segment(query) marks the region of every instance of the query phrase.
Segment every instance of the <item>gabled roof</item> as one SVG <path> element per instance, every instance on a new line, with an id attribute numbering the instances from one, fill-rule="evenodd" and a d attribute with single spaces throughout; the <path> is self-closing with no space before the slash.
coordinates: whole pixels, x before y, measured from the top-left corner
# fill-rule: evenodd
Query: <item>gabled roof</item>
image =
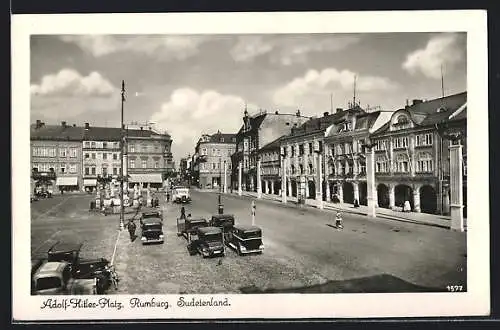
<path id="1" fill-rule="evenodd" d="M 415 104 L 408 106 L 404 109 L 397 110 L 396 112 L 403 111 L 409 114 L 415 125 L 420 126 L 431 126 L 438 123 L 466 119 L 466 114 L 467 92 L 460 93 Z M 373 133 L 376 134 L 382 133 L 388 130 L 392 122 L 392 118 Z M 450 118 L 451 115 L 461 108 L 465 109 L 454 117 Z"/>
<path id="2" fill-rule="evenodd" d="M 253 132 L 257 130 L 260 126 L 264 120 L 267 114 L 268 113 L 260 113 L 258 114 L 253 116 L 249 116 L 250 130 L 246 131 L 244 131 L 244 125 L 242 125 L 240 129 L 236 135 L 240 135 L 245 132 L 245 133 L 249 132 Z"/>
<path id="3" fill-rule="evenodd" d="M 83 128 L 81 127 L 68 126 L 56 125 L 43 125 L 42 127 L 36 128 L 36 125 L 30 125 L 30 140 L 44 140 L 67 141 L 82 141 L 83 137 Z"/>
<path id="4" fill-rule="evenodd" d="M 279 150 L 280 146 L 280 142 L 287 136 L 285 135 L 284 135 L 267 144 L 261 148 L 260 147 L 259 152 L 264 151 Z"/>

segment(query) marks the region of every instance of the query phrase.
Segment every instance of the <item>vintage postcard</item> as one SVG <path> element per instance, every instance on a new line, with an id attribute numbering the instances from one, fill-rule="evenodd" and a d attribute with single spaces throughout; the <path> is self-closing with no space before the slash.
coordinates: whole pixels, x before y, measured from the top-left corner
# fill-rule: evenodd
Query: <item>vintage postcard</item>
<path id="1" fill-rule="evenodd" d="M 15 321 L 161 319 L 295 319 L 470 316 L 490 314 L 487 39 L 485 11 L 382 12 L 235 13 L 72 15 L 19 15 L 12 18 L 13 282 L 13 317 Z"/>

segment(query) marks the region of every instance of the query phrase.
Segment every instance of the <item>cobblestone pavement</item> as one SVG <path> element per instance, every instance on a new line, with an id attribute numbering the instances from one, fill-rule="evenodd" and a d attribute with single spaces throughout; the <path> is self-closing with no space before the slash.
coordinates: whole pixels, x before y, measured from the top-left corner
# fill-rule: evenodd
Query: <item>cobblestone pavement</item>
<path id="1" fill-rule="evenodd" d="M 166 240 L 164 244 L 143 246 L 139 238 L 131 242 L 127 231 L 121 232 L 117 245 L 115 264 L 121 280 L 117 294 L 226 293 L 290 290 L 301 292 L 306 287 L 336 282 L 327 288 L 328 292 L 391 292 L 429 290 L 445 290 L 446 285 L 466 285 L 466 234 L 443 229 L 381 219 L 372 219 L 352 214 L 344 215 L 345 227 L 342 232 L 330 227 L 333 220 L 331 213 L 309 208 L 299 208 L 277 202 L 257 200 L 256 225 L 262 227 L 265 250 L 262 255 L 239 256 L 229 248 L 223 258 L 203 259 L 199 256 L 188 256 L 186 239 L 176 236 L 176 218 L 180 212 L 180 206 L 163 203 L 165 218 L 164 230 Z M 86 196 L 67 196 L 32 203 L 32 252 L 44 242 L 63 238 L 85 240 L 83 255 L 111 257 L 116 239 L 119 218 L 116 214 L 106 217 L 88 212 L 90 197 Z M 186 213 L 207 218 L 217 212 L 217 193 L 192 191 L 193 203 L 186 207 Z M 237 223 L 251 224 L 250 197 L 224 196 L 223 201 L 226 213 L 234 213 Z M 63 203 L 52 210 L 59 203 Z"/>

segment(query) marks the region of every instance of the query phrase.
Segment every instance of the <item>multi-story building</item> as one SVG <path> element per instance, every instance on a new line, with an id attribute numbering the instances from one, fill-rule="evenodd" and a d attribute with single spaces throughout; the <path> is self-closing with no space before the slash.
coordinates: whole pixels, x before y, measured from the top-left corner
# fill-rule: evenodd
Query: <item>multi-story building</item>
<path id="1" fill-rule="evenodd" d="M 202 135 L 196 144 L 194 162 L 193 168 L 196 173 L 196 178 L 198 186 L 205 189 L 210 188 L 217 188 L 223 186 L 225 190 L 230 185 L 232 165 L 231 162 L 231 155 L 235 152 L 236 144 L 236 138 L 235 134 L 224 134 L 219 131 L 211 135 L 206 134 Z"/>
<path id="2" fill-rule="evenodd" d="M 191 183 L 191 170 L 190 172 L 191 164 L 191 159 L 192 159 L 190 155 L 187 155 L 189 156 L 180 159 L 179 164 L 179 173 L 180 179 L 184 182 Z"/>
<path id="3" fill-rule="evenodd" d="M 328 181 L 326 197 L 328 201 L 344 202 L 353 204 L 356 200 L 360 205 L 367 205 L 367 193 L 366 170 L 365 154 L 363 148 L 366 139 L 372 131 L 378 128 L 388 119 L 382 111 L 367 112 L 358 106 L 353 108 L 339 112 L 333 119 L 333 123 L 325 132 L 324 150 L 325 164 L 325 176 Z"/>
<path id="4" fill-rule="evenodd" d="M 82 166 L 82 148 L 83 128 L 73 125 L 69 125 L 64 121 L 59 125 L 47 125 L 39 120 L 37 120 L 35 125 L 31 125 L 30 134 L 32 174 L 31 179 L 32 191 L 38 186 L 42 185 L 47 187 L 55 193 L 59 192 L 80 190 L 83 186 L 81 164 Z"/>
<path id="5" fill-rule="evenodd" d="M 172 140 L 169 134 L 157 132 L 150 127 L 145 128 L 140 126 L 138 129 L 128 127 L 126 131 L 126 160 L 127 166 L 125 171 L 128 176 L 129 189 L 137 184 L 142 187 L 147 186 L 154 188 L 161 188 L 165 177 L 174 171 L 173 157 L 171 151 Z"/>
<path id="6" fill-rule="evenodd" d="M 301 125 L 295 125 L 292 129 L 290 134 L 284 137 L 281 141 L 281 147 L 286 158 L 287 176 L 287 196 L 299 197 L 303 199 L 319 199 L 326 200 L 329 195 L 326 190 L 325 177 L 323 174 L 321 183 L 318 182 L 318 169 L 322 168 L 320 173 L 324 174 L 324 157 L 323 148 L 325 133 L 326 129 L 334 122 L 344 116 L 344 112 L 340 108 L 334 113 L 325 112 L 322 117 L 314 117 Z M 316 196 L 318 184 L 322 184 L 322 196 Z"/>
<path id="7" fill-rule="evenodd" d="M 467 159 L 466 142 L 466 124 L 467 92 L 452 95 L 428 101 L 414 100 L 412 104 L 394 112 L 389 121 L 371 135 L 371 139 L 375 144 L 375 163 L 378 206 L 386 208 L 400 207 L 408 200 L 414 212 L 436 213 L 447 214 L 450 208 L 449 191 L 449 149 L 450 141 L 441 137 L 438 127 L 443 124 L 457 128 L 462 132 L 463 158 L 464 162 L 463 177 L 464 204 L 466 205 L 466 190 L 467 178 L 466 163 Z"/>
<path id="8" fill-rule="evenodd" d="M 242 189 L 248 191 L 257 191 L 257 162 L 258 150 L 263 146 L 273 141 L 282 136 L 290 133 L 291 128 L 295 125 L 300 125 L 310 118 L 300 116 L 300 110 L 295 114 L 281 114 L 277 111 L 274 113 L 269 113 L 262 111 L 255 115 L 251 116 L 245 108 L 243 119 L 243 124 L 236 136 L 236 152 L 231 156 L 232 167 L 232 171 L 231 175 L 234 189 L 238 189 L 238 169 L 241 165 L 242 177 Z"/>
<path id="9" fill-rule="evenodd" d="M 92 127 L 89 123 L 85 123 L 84 130 L 82 151 L 83 153 L 83 185 L 86 191 L 93 191 L 96 187 L 98 183 L 98 178 L 112 178 L 116 179 L 120 174 L 121 165 L 120 154 L 120 146 L 121 132 L 120 128 L 102 127 Z"/>
<path id="10" fill-rule="evenodd" d="M 283 137 L 281 137 L 267 144 L 258 150 L 258 156 L 261 161 L 261 167 L 262 193 L 267 194 L 272 194 L 279 195 L 281 191 L 281 183 L 282 167 L 281 162 L 282 158 L 280 154 L 280 143 Z"/>

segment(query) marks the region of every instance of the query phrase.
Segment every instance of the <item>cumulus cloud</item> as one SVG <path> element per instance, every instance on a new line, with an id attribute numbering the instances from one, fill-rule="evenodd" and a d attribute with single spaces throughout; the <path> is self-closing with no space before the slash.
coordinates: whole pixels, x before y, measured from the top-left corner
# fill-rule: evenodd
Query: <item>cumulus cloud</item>
<path id="1" fill-rule="evenodd" d="M 441 34 L 431 38 L 425 47 L 414 51 L 408 54 L 406 59 L 402 66 L 406 71 L 413 75 L 421 73 L 427 77 L 437 79 L 441 78 L 441 66 L 450 68 L 460 62 L 463 57 L 466 49 L 460 45 L 460 35 L 456 34 Z"/>
<path id="2" fill-rule="evenodd" d="M 307 35 L 260 36 L 255 36 L 240 36 L 238 40 L 230 52 L 234 60 L 238 62 L 249 62 L 262 55 L 269 54 L 271 62 L 283 65 L 290 65 L 299 62 L 304 62 L 307 58 L 308 54 L 316 52 L 333 52 L 342 50 L 357 42 L 361 39 L 357 36 L 343 35 L 330 35 L 318 37 L 318 36 L 311 37 Z"/>
<path id="3" fill-rule="evenodd" d="M 189 88 L 181 88 L 172 92 L 169 99 L 161 105 L 161 109 L 152 115 L 150 120 L 156 123 L 158 128 L 167 130 L 172 135 L 173 141 L 173 151 L 178 158 L 189 153 L 193 154 L 194 147 L 200 135 L 205 133 L 210 134 L 220 130 L 225 133 L 236 133 L 240 128 L 242 121 L 242 115 L 245 102 L 243 98 L 235 95 L 222 94 L 216 91 L 211 90 L 199 91 Z"/>
<path id="4" fill-rule="evenodd" d="M 88 76 L 84 76 L 72 69 L 63 69 L 57 73 L 45 75 L 39 84 L 32 84 L 30 87 L 31 94 L 35 96 L 99 96 L 103 97 L 108 96 L 115 92 L 115 87 L 98 72 L 91 72 Z"/>
<path id="5" fill-rule="evenodd" d="M 145 54 L 164 61 L 175 60 L 183 60 L 198 53 L 198 49 L 199 45 L 205 42 L 208 38 L 204 36 L 186 36 L 138 35 L 130 36 L 122 35 L 64 35 L 59 37 L 63 41 L 76 44 L 82 49 L 96 57 L 99 57 L 119 52 L 128 51 Z"/>
<path id="6" fill-rule="evenodd" d="M 309 104 L 314 104 L 314 100 L 310 102 L 310 99 L 319 98 L 324 98 L 326 101 L 326 96 L 333 92 L 338 93 L 352 93 L 353 88 L 354 78 L 356 76 L 356 91 L 366 93 L 393 90 L 399 86 L 388 78 L 383 77 L 364 75 L 358 74 L 349 70 L 338 70 L 334 68 L 328 68 L 321 71 L 310 69 L 302 77 L 298 77 L 276 90 L 273 96 L 273 100 L 276 105 L 293 106 L 299 106 L 304 103 Z"/>

